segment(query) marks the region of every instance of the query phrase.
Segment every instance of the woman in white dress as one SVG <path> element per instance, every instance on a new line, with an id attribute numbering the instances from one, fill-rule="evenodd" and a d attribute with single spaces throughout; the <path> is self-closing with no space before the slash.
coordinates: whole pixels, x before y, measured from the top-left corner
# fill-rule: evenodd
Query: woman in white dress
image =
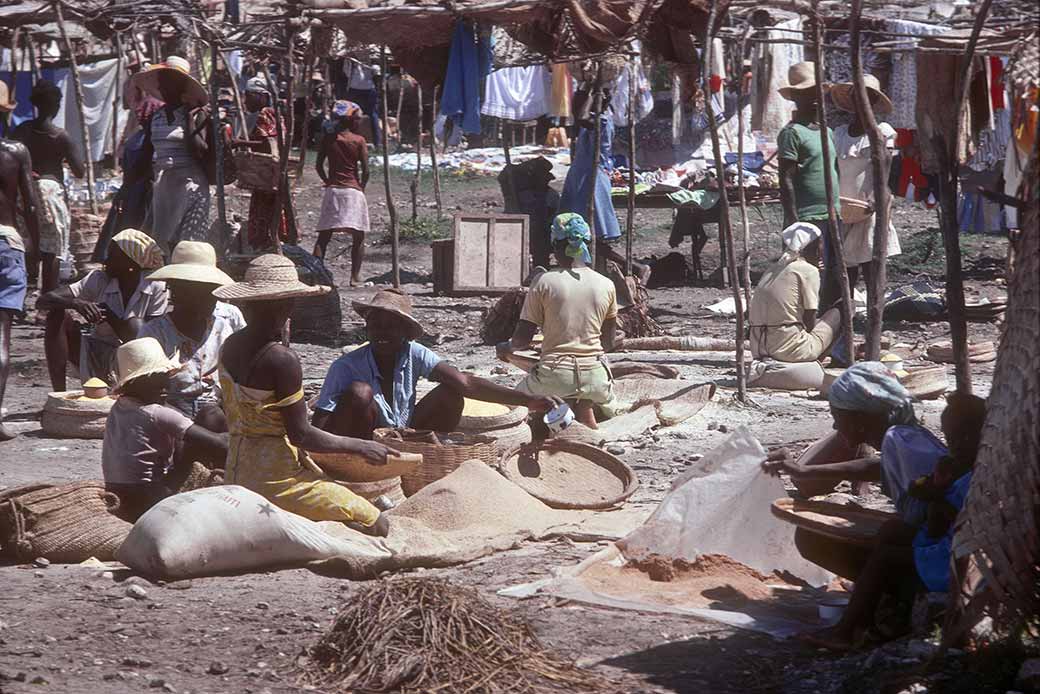
<path id="1" fill-rule="evenodd" d="M 839 192 L 843 203 L 840 224 L 843 236 L 845 261 L 851 289 L 856 286 L 861 268 L 865 283 L 869 284 L 872 268 L 875 215 L 875 197 L 874 182 L 871 166 L 871 143 L 856 111 L 852 82 L 832 85 L 830 92 L 831 98 L 838 108 L 853 114 L 849 124 L 837 127 L 834 132 L 839 170 Z M 877 77 L 867 74 L 864 79 L 875 115 L 879 117 L 892 111 L 891 101 L 881 91 Z M 890 220 L 888 238 L 887 257 L 900 254 L 901 250 L 897 233 Z M 888 123 L 880 122 L 879 126 L 886 148 L 894 148 L 896 132 Z M 850 205 L 847 201 L 859 201 L 867 205 L 867 209 L 855 204 Z"/>

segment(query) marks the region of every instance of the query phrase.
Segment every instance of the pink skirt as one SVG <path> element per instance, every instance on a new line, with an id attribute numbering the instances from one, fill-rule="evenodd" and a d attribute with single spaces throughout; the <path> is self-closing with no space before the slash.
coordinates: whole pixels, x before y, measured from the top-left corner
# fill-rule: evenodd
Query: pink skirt
<path id="1" fill-rule="evenodd" d="M 325 187 L 319 219 L 314 230 L 319 231 L 334 229 L 351 229 L 366 232 L 370 230 L 369 214 L 365 194 L 361 191 L 354 188 L 342 187 Z"/>

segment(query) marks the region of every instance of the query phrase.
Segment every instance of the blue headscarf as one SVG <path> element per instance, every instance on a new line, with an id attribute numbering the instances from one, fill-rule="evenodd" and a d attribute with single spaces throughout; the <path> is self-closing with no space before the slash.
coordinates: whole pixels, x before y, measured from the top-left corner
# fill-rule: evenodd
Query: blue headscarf
<path id="1" fill-rule="evenodd" d="M 586 264 L 591 264 L 591 256 L 587 244 L 591 239 L 591 231 L 589 226 L 582 216 L 576 213 L 567 212 L 557 215 L 553 221 L 551 229 L 551 241 L 565 241 L 569 244 L 566 253 L 569 257 L 580 259 Z"/>
<path id="2" fill-rule="evenodd" d="M 831 406 L 842 410 L 886 415 L 889 425 L 899 425 L 912 424 L 916 422 L 911 395 L 891 371 L 882 362 L 872 361 L 857 363 L 841 374 L 831 386 L 828 398 Z"/>

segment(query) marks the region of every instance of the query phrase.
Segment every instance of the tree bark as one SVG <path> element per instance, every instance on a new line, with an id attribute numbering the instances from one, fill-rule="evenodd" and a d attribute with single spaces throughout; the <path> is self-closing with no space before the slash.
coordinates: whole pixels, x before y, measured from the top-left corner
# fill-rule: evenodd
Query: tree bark
<path id="1" fill-rule="evenodd" d="M 392 283 L 395 288 L 400 288 L 399 227 L 390 179 L 388 150 L 389 140 L 387 133 L 388 113 L 387 84 L 387 48 L 383 45 L 380 56 L 382 77 L 381 90 L 382 107 L 380 116 L 382 121 L 383 133 L 383 168 L 386 203 L 390 219 L 392 270 Z M 400 126 L 398 132 L 400 138 Z"/>
<path id="2" fill-rule="evenodd" d="M 218 218 L 222 238 L 228 231 L 226 212 L 226 202 L 224 181 L 223 150 L 224 139 L 222 130 L 223 126 L 219 118 L 218 103 L 218 90 L 216 77 L 219 54 L 215 40 L 211 45 L 210 105 L 211 111 L 211 126 L 213 135 L 212 139 L 215 149 L 216 175 L 214 183 L 216 191 Z"/>
<path id="3" fill-rule="evenodd" d="M 432 119 L 431 125 L 430 152 L 434 193 L 435 199 L 437 218 L 438 220 L 442 219 L 442 206 L 440 180 L 440 175 L 438 167 L 437 158 L 435 129 L 432 122 L 436 120 L 437 112 L 437 103 L 438 89 L 439 85 L 434 85 L 432 99 L 431 117 Z"/>
<path id="4" fill-rule="evenodd" d="M 744 286 L 744 296 L 746 304 L 749 308 L 751 301 L 750 250 L 750 228 L 746 197 L 746 189 L 743 165 L 744 149 L 744 109 L 742 104 L 743 90 L 743 70 L 742 65 L 746 48 L 746 42 L 752 28 L 748 21 L 744 26 L 738 46 L 738 61 L 740 76 L 738 86 L 737 114 L 738 118 L 738 185 L 739 203 L 741 215 L 743 248 L 742 261 L 743 268 L 742 279 Z"/>
<path id="5" fill-rule="evenodd" d="M 80 122 L 80 129 L 84 147 L 84 161 L 86 172 L 89 202 L 92 214 L 97 215 L 99 211 L 96 197 L 93 158 L 90 146 L 89 135 L 89 130 L 86 122 L 84 100 L 77 62 L 72 44 L 69 38 L 63 16 L 61 1 L 54 4 L 57 22 L 62 41 L 69 56 L 70 66 L 70 74 L 72 79 L 76 106 Z"/>
<path id="6" fill-rule="evenodd" d="M 626 242 L 626 252 L 625 275 L 632 276 L 635 199 L 635 123 L 637 107 L 636 103 L 638 79 L 637 66 L 637 57 L 634 53 L 630 58 L 628 117 L 627 129 L 628 139 L 629 176 L 628 180 L 629 188 L 627 198 Z"/>
<path id="7" fill-rule="evenodd" d="M 850 23 L 851 49 L 855 102 L 859 119 L 863 126 L 871 145 L 871 167 L 873 182 L 875 212 L 874 217 L 872 267 L 867 280 L 867 304 L 868 316 L 865 346 L 865 358 L 872 361 L 880 359 L 885 293 L 887 282 L 887 254 L 891 209 L 891 193 L 887 184 L 891 158 L 870 102 L 865 83 L 862 63 L 860 26 L 863 0 L 853 0 Z"/>

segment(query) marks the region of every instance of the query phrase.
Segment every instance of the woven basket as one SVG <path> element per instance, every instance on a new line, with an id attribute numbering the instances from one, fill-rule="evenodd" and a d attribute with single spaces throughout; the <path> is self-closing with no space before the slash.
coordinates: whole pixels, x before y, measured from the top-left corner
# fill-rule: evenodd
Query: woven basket
<path id="1" fill-rule="evenodd" d="M 30 561 L 40 556 L 56 563 L 79 563 L 91 557 L 104 561 L 112 560 L 115 553 L 133 526 L 114 515 L 120 503 L 116 495 L 106 492 L 102 481 L 83 481 L 58 486 L 36 485 L 7 491 L 0 498 L 0 554 L 21 561 Z"/>
<path id="2" fill-rule="evenodd" d="M 278 190 L 279 163 L 278 158 L 271 154 L 241 150 L 237 150 L 234 155 L 237 172 L 236 186 L 243 189 L 273 192 Z"/>
<path id="3" fill-rule="evenodd" d="M 968 343 L 968 358 L 970 362 L 985 362 L 994 361 L 997 357 L 996 347 L 993 341 L 979 343 Z M 954 358 L 952 342 L 944 341 L 930 345 L 927 349 L 927 359 L 939 363 L 954 363 Z"/>
<path id="4" fill-rule="evenodd" d="M 110 398 L 78 400 L 83 394 L 82 390 L 49 393 L 42 413 L 41 426 L 44 433 L 51 437 L 66 438 L 100 439 L 104 437 L 107 416 L 115 400 Z"/>
<path id="5" fill-rule="evenodd" d="M 310 457 L 328 474 L 338 481 L 354 483 L 372 483 L 399 478 L 403 475 L 415 473 L 423 463 L 422 455 L 406 453 L 387 458 L 386 465 L 374 465 L 367 462 L 357 454 L 323 453 L 309 452 Z"/>
<path id="6" fill-rule="evenodd" d="M 502 457 L 498 468 L 505 477 L 550 507 L 560 509 L 604 509 L 618 506 L 638 489 L 639 482 L 635 472 L 619 458 L 593 445 L 562 439 L 553 439 L 531 446 L 518 446 L 506 452 Z M 522 473 L 523 460 L 535 459 L 542 451 L 563 452 L 584 459 L 590 463 L 605 469 L 617 478 L 622 488 L 618 494 L 607 499 L 581 498 L 585 488 L 580 486 L 582 480 L 579 475 L 575 480 L 576 487 L 567 495 L 551 494 L 532 482 L 536 477 Z"/>
<path id="7" fill-rule="evenodd" d="M 223 471 L 210 469 L 203 464 L 197 461 L 192 464 L 191 469 L 181 482 L 177 486 L 176 493 L 181 493 L 214 486 L 221 486 L 224 482 Z"/>
<path id="8" fill-rule="evenodd" d="M 938 365 L 907 369 L 905 376 L 900 377 L 900 381 L 914 399 L 921 400 L 934 399 L 946 392 L 947 384 L 946 366 L 940 364 Z"/>
<path id="9" fill-rule="evenodd" d="M 383 494 L 387 497 L 396 505 L 404 501 L 406 497 L 402 487 L 402 477 L 392 477 L 387 479 L 370 482 L 351 482 L 343 480 L 332 480 L 347 488 L 359 496 L 371 502 Z"/>
<path id="10" fill-rule="evenodd" d="M 467 460 L 478 459 L 490 466 L 496 465 L 498 458 L 497 442 L 492 437 L 457 432 L 437 434 L 426 431 L 386 429 L 377 429 L 372 436 L 374 440 L 401 452 L 422 454 L 424 460 L 416 472 L 402 476 L 402 487 L 405 494 L 411 496 L 424 487 L 448 475 Z M 442 440 L 451 442 L 442 444 Z"/>
<path id="11" fill-rule="evenodd" d="M 486 436 L 495 439 L 497 450 L 500 455 L 510 449 L 531 442 L 532 438 L 531 428 L 526 422 L 529 413 L 527 407 L 517 406 L 512 406 L 509 412 L 500 415 L 484 416 L 469 416 L 463 415 L 457 428 L 461 433 Z"/>

